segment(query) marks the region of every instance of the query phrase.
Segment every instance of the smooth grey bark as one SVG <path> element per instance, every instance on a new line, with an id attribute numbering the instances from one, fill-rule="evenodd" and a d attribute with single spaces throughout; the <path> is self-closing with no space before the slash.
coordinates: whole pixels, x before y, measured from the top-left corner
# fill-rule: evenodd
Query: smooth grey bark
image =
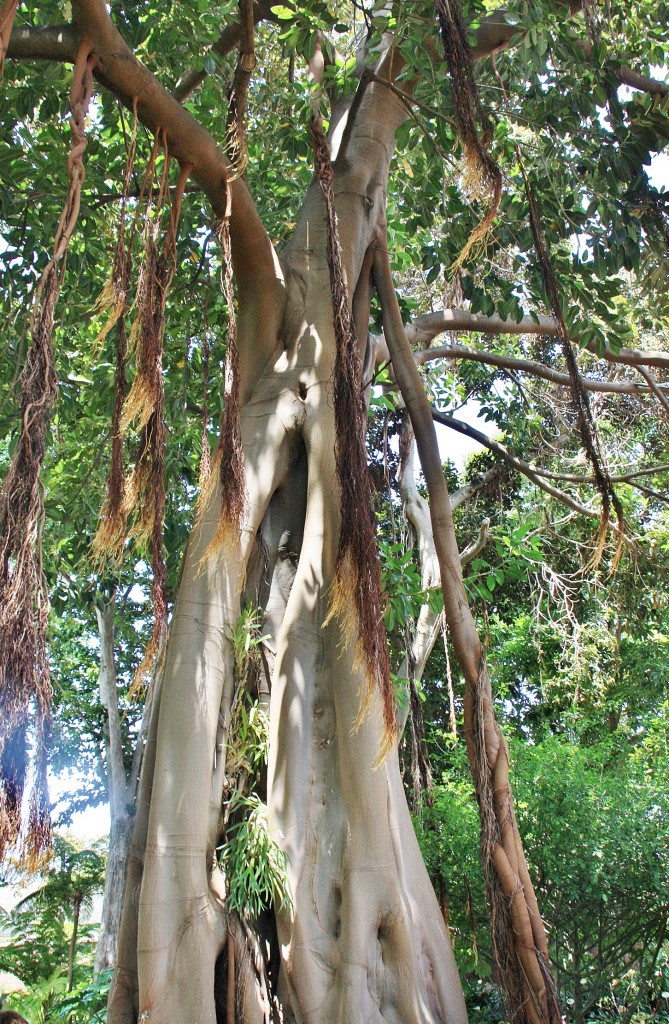
<path id="1" fill-rule="evenodd" d="M 346 636 L 341 621 L 328 619 L 339 534 L 332 385 L 335 350 L 321 195 L 312 185 L 276 280 L 275 292 L 283 317 L 273 338 L 250 302 L 239 303 L 248 324 L 264 330 L 263 351 L 273 353 L 263 368 L 247 381 L 240 412 L 246 487 L 246 509 L 240 536 L 217 548 L 220 496 L 215 488 L 189 543 L 169 639 L 160 699 L 142 781 L 144 807 L 138 813 L 122 928 L 122 956 L 110 1003 L 111 1024 L 190 1019 L 206 1024 L 215 1022 L 215 964 L 229 937 L 224 884 L 213 855 L 220 833 L 230 712 L 235 684 L 229 636 L 245 596 L 263 605 L 272 663 L 268 800 L 271 829 L 286 854 L 293 906 L 277 915 L 282 966 L 278 993 L 285 1022 L 419 1022 L 465 1024 L 464 1000 L 446 930 L 412 830 L 395 750 L 376 768 L 384 730 L 379 696 L 373 693 L 368 713 L 358 722 L 366 678 L 354 655 L 355 637 Z M 335 165 L 335 188 L 346 275 L 360 321 L 369 293 L 369 252 L 384 214 L 384 190 L 396 127 L 406 109 L 382 86 L 367 87 L 344 160 Z"/>
<path id="2" fill-rule="evenodd" d="M 108 796 L 110 809 L 110 833 L 100 929 L 94 964 L 94 977 L 115 966 L 125 877 L 133 820 L 130 809 L 134 803 L 134 785 L 126 777 L 121 732 L 114 650 L 114 616 L 115 600 L 113 594 L 109 602 L 95 604 L 100 642 L 99 688 L 101 703 L 106 712 L 107 726 L 105 733 Z"/>

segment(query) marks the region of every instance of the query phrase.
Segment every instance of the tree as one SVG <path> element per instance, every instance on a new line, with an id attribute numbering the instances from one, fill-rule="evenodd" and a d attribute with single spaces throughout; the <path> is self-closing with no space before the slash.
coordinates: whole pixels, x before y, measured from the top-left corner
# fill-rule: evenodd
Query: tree
<path id="1" fill-rule="evenodd" d="M 10 925 L 15 941 L 2 947 L 2 961 L 5 969 L 11 969 L 27 986 L 34 986 L 61 973 L 65 978 L 64 992 L 72 991 L 78 966 L 78 943 L 81 939 L 80 928 L 92 908 L 92 897 L 103 890 L 105 859 L 94 849 L 79 849 L 68 839 L 58 836 L 54 843 L 54 856 L 43 880 L 17 904 L 10 917 Z"/>
<path id="2" fill-rule="evenodd" d="M 185 553 L 163 664 L 154 692 L 129 866 L 110 1021 L 132 1023 L 147 1016 L 212 1022 L 225 995 L 227 1020 L 464 1020 L 467 1018 L 454 960 L 413 833 L 397 763 L 398 703 L 390 678 L 363 435 L 363 394 L 376 364 L 390 357 L 392 375 L 406 405 L 429 493 L 429 521 L 415 522 L 431 558 L 430 586 L 442 584 L 444 613 L 465 682 L 465 730 L 481 814 L 487 895 L 494 907 L 496 955 L 517 1021 L 556 1021 L 547 946 L 513 815 L 507 748 L 495 721 L 490 680 L 465 589 L 433 418 L 405 325 L 389 262 L 393 250 L 408 285 L 417 256 L 432 283 L 443 266 L 471 268 L 486 228 L 503 213 L 484 289 L 475 272 L 460 278 L 475 328 L 535 327 L 522 318 L 542 311 L 544 336 L 558 336 L 537 357 L 502 353 L 497 364 L 572 390 L 574 405 L 559 417 L 584 448 L 591 471 L 569 474 L 570 493 L 546 481 L 550 469 L 511 455 L 515 468 L 599 526 L 594 551 L 599 558 L 617 512 L 614 536 L 626 542 L 614 475 L 608 471 L 588 396 L 590 390 L 652 398 L 666 409 L 666 385 L 648 367 L 666 368 L 666 355 L 640 354 L 620 346 L 626 311 L 644 308 L 644 331 L 658 336 L 664 309 L 637 302 L 635 288 L 662 280 L 667 217 L 641 169 L 668 129 L 661 104 L 668 87 L 648 76 L 667 29 L 648 5 L 615 12 L 605 32 L 590 4 L 584 30 L 575 10 L 471 8 L 469 34 L 453 5 L 438 4 L 439 33 L 431 12 L 364 11 L 364 52 L 356 62 L 350 30 L 324 5 L 205 8 L 194 27 L 192 7 L 113 9 L 95 0 L 73 3 L 73 23 L 21 15 L 9 39 L 14 4 L 3 6 L 3 41 L 13 62 L 36 58 L 75 63 L 70 190 L 55 255 L 62 258 L 80 201 L 85 106 L 95 77 L 155 138 L 144 186 L 133 179 L 136 126 L 120 141 L 117 105 L 102 95 L 93 118 L 111 141 L 101 178 L 118 181 L 114 275 L 106 297 L 118 335 L 111 487 L 103 510 L 103 547 L 124 549 L 118 517 L 135 512 L 132 526 L 154 570 L 156 625 L 149 653 L 157 654 L 166 634 L 166 584 L 170 581 L 162 553 L 167 382 L 162 381 L 166 292 L 186 260 L 175 232 L 188 175 L 209 199 L 218 227 L 228 327 L 220 449 Z M 291 900 L 266 900 L 277 926 L 265 943 L 266 917 L 235 917 L 227 911 L 230 885 L 215 852 L 230 837 L 232 805 L 243 770 L 229 778 L 237 717 L 247 683 L 262 702 L 266 679 L 271 693 L 266 785 L 270 835 L 280 845 L 288 876 Z M 31 529 L 5 546 L 3 587 L 36 605 L 45 631 L 39 564 L 37 476 L 55 384 L 49 341 L 62 264 L 47 265 L 22 384 L 24 419 L 4 493 L 4 522 L 21 506 Z M 6 642 L 3 693 L 10 693 L 18 721 L 38 695 L 38 732 L 46 722 L 44 660 Z M 268 49 L 261 73 L 255 70 L 254 117 L 266 102 L 269 121 L 293 158 L 297 173 L 288 176 L 267 158 L 265 139 L 244 137 L 249 78 L 257 66 L 253 22 Z M 501 97 L 496 154 L 503 160 L 510 187 L 500 208 L 502 177 L 486 146 L 492 138 L 471 76 L 471 60 L 520 44 L 481 74 Z M 262 608 L 263 670 L 246 673 L 235 663 L 233 639 L 243 612 Z M 139 335 L 134 384 L 126 397 L 124 376 L 130 252 L 142 250 L 135 324 Z M 206 102 L 222 101 L 208 77 L 239 43 L 225 132 Z M 308 175 L 306 132 L 293 129 L 295 96 L 308 101 L 316 175 L 297 214 L 296 198 Z M 461 138 L 476 198 L 468 205 L 442 171 Z M 9 212 L 13 279 L 22 295 L 32 274 L 15 211 Z M 119 488 L 122 428 L 136 424 L 135 471 L 123 502 Z M 455 323 L 420 309 L 407 331 L 415 342 L 428 341 Z M 575 152 L 594 185 L 588 209 L 570 182 Z M 643 367 L 643 383 L 601 380 L 610 362 Z M 208 258 L 201 241 L 201 206 L 190 211 L 195 262 Z M 571 341 L 603 358 L 583 379 Z M 529 421 L 518 439 L 541 455 L 540 425 Z M 216 20 L 227 23 L 202 67 L 200 51 Z M 602 516 L 573 491 L 594 484 L 601 495 Z M 10 177 L 19 174 L 23 125 L 15 124 Z M 124 34 L 174 87 L 172 95 L 134 54 Z M 526 140 L 519 125 L 548 124 L 553 154 L 540 134 Z M 400 191 L 388 199 L 390 172 L 397 139 Z M 270 190 L 291 203 L 289 219 L 271 212 Z M 164 241 L 158 242 L 161 203 L 172 195 Z M 275 107 L 281 74 L 292 89 L 286 108 Z M 208 327 L 203 317 L 196 342 L 208 366 Z M 30 125 L 41 94 L 29 69 Z M 69 269 L 86 267 L 85 246 L 68 254 Z M 571 108 L 547 86 L 562 74 Z M 339 34 L 350 60 L 338 58 L 327 33 Z M 286 77 L 272 45 L 292 52 Z M 550 174 L 537 214 L 537 173 Z M 621 82 L 639 91 L 642 101 L 620 99 Z M 197 121 L 185 107 L 203 84 Z M 311 83 L 294 71 L 298 55 L 310 65 Z M 627 23 L 648 27 L 644 50 Z M 196 70 L 184 67 L 181 40 L 187 40 Z M 50 88 L 40 106 L 46 119 L 55 102 Z M 176 182 L 159 150 L 180 164 Z M 581 118 L 591 134 L 574 146 Z M 105 262 L 93 237 L 91 263 Z M 574 232 L 588 238 L 575 256 Z"/>

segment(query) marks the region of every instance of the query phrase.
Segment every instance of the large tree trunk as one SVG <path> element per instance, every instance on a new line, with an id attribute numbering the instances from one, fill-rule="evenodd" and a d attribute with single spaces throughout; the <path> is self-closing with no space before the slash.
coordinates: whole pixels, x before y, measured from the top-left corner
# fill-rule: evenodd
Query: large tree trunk
<path id="1" fill-rule="evenodd" d="M 328 619 L 339 535 L 339 491 L 336 479 L 332 387 L 335 347 L 321 195 L 312 184 L 293 238 L 282 258 L 284 281 L 277 278 L 275 307 L 284 314 L 271 344 L 264 331 L 263 350 L 275 351 L 265 368 L 245 373 L 241 425 L 245 465 L 246 511 L 239 541 L 215 554 L 221 495 L 214 491 L 189 543 L 169 641 L 154 748 L 148 752 L 142 791 L 149 801 L 148 816 L 140 809 L 124 912 L 120 966 L 110 1003 L 110 1024 L 131 1024 L 146 1017 L 166 1023 L 184 1019 L 214 1023 L 216 962 L 228 936 L 228 921 L 214 851 L 220 837 L 226 749 L 235 681 L 229 636 L 245 596 L 266 609 L 265 626 L 273 659 L 268 794 L 271 828 L 286 855 L 293 906 L 277 914 L 281 967 L 278 994 L 285 1022 L 466 1022 L 464 1001 L 444 923 L 415 839 L 400 778 L 396 749 L 375 770 L 385 733 L 380 699 L 375 694 L 360 726 L 358 718 L 367 683 L 354 655 L 356 637 L 346 636 L 339 618 Z M 371 251 L 384 215 L 384 190 L 394 130 L 406 111 L 389 90 L 370 85 L 360 107 L 345 159 L 336 167 L 335 188 L 346 276 L 357 320 L 367 324 Z M 254 323 L 255 311 L 248 302 L 239 309 L 246 324 Z"/>

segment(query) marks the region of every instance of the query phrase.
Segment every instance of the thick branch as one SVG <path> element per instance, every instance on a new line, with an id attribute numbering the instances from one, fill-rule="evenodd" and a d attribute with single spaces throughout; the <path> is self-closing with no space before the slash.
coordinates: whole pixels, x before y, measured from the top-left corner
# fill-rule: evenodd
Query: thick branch
<path id="1" fill-rule="evenodd" d="M 71 23 L 62 25 L 41 27 L 29 26 L 15 26 L 12 31 L 7 54 L 8 59 L 19 59 L 54 60 L 69 63 L 74 63 L 78 40 L 76 30 Z"/>
<path id="2" fill-rule="evenodd" d="M 523 317 L 519 323 L 496 316 L 485 316 L 481 314 L 475 314 L 460 308 L 451 308 L 418 317 L 405 328 L 410 344 L 426 346 L 441 333 L 448 331 L 468 331 L 489 334 L 540 335 L 557 336 L 557 327 L 553 318 L 542 314 L 535 319 L 530 316 Z M 654 350 L 644 351 L 622 348 L 616 353 L 608 349 L 603 353 L 598 352 L 593 342 L 585 347 L 598 357 L 609 362 L 633 366 L 641 365 L 669 369 L 669 353 Z M 578 344 L 578 337 L 573 339 Z"/>
<path id="3" fill-rule="evenodd" d="M 223 216 L 226 209 L 226 182 L 227 161 L 210 134 L 192 118 L 138 59 L 114 26 L 102 0 L 79 0 L 73 8 L 79 32 L 91 40 L 99 59 L 96 72 L 97 79 L 130 108 L 136 96 L 139 121 L 155 134 L 159 129 L 166 133 L 169 152 L 179 163 L 192 165 L 192 175 L 201 185 L 209 199 L 217 216 Z M 245 281 L 255 277 L 276 278 L 276 264 L 273 249 L 246 186 L 238 179 L 232 183 L 232 206 L 231 233 L 235 271 L 238 281 Z"/>

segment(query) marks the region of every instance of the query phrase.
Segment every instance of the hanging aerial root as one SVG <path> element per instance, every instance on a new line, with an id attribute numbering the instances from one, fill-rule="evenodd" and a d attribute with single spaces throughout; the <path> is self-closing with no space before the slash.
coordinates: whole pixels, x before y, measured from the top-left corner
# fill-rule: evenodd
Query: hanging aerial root
<path id="1" fill-rule="evenodd" d="M 138 513 L 131 529 L 132 536 L 150 548 L 152 572 L 153 629 L 141 663 L 136 671 L 132 688 L 133 692 L 146 687 L 166 638 L 168 618 L 167 579 L 163 540 L 165 501 L 165 469 L 166 427 L 164 414 L 163 343 L 166 298 L 176 269 L 176 238 L 182 198 L 191 166 L 182 165 L 170 209 L 169 220 L 162 251 L 158 254 L 154 233 L 151 229 L 145 256 L 145 293 L 138 303 L 142 322 L 138 351 L 138 377 L 142 374 L 146 383 L 144 392 L 150 402 L 150 411 L 145 420 L 146 406 L 140 405 L 139 421 L 142 425 L 139 455 L 132 475 L 126 486 L 125 499 L 126 515 L 134 508 Z M 156 217 L 167 192 L 168 157 L 165 139 L 166 156 L 157 205 Z"/>
<path id="2" fill-rule="evenodd" d="M 51 691 L 46 645 L 49 604 L 42 562 L 43 488 L 40 477 L 46 450 L 48 425 L 57 394 L 57 382 L 52 341 L 55 305 L 63 276 L 66 250 L 77 219 L 84 176 L 85 116 L 92 93 L 95 58 L 87 41 L 83 41 L 77 53 L 71 89 L 71 146 L 67 164 L 70 186 L 54 239 L 53 254 L 38 283 L 31 325 L 32 340 L 21 376 L 22 429 L 0 497 L 0 700 L 3 712 L 0 722 L 0 754 L 9 749 L 15 729 L 23 727 L 31 700 L 35 701 L 38 716 L 32 765 L 34 777 L 31 796 L 31 812 L 23 848 L 33 861 L 50 846 L 50 825 L 48 795 L 46 785 L 46 749 Z M 20 752 L 16 758 L 2 757 L 2 843 L 5 847 L 17 841 L 20 815 L 12 814 L 10 790 L 23 794 L 30 765 Z"/>
<path id="3" fill-rule="evenodd" d="M 492 225 L 499 208 L 502 190 L 502 179 L 499 167 L 488 152 L 493 132 L 492 125 L 481 104 L 473 74 L 473 63 L 466 29 L 457 0 L 437 0 L 436 5 L 442 41 L 452 86 L 456 122 L 466 161 L 465 184 L 474 197 L 491 196 L 490 210 L 471 234 L 451 268 L 453 274 L 462 266 L 475 247 L 482 244 Z"/>
<path id="4" fill-rule="evenodd" d="M 5 0 L 0 6 L 0 84 L 2 83 L 5 59 L 8 47 L 15 16 L 18 5 L 18 0 Z"/>
<path id="5" fill-rule="evenodd" d="M 225 367 L 224 399 L 217 458 L 222 499 L 219 527 L 205 555 L 228 555 L 238 547 L 241 521 L 245 511 L 246 502 L 243 449 L 242 445 L 239 403 L 239 361 L 230 234 L 231 190 L 227 181 L 227 199 L 225 216 L 213 227 L 221 245 L 222 255 L 221 283 L 228 310 L 228 326 Z M 205 503 L 205 494 L 201 499 L 201 508 Z"/>
<path id="6" fill-rule="evenodd" d="M 310 124 L 313 145 L 315 170 L 325 201 L 327 237 L 327 261 L 329 269 L 336 349 L 333 386 L 336 435 L 335 451 L 337 479 L 339 484 L 341 521 L 334 587 L 328 621 L 334 616 L 341 616 L 343 629 L 350 639 L 355 638 L 356 651 L 365 669 L 368 685 L 358 718 L 358 724 L 366 713 L 374 686 L 379 688 L 383 704 L 384 738 L 379 756 L 382 761 L 396 740 L 397 726 L 397 701 L 390 677 L 390 666 L 384 625 L 380 566 L 376 538 L 376 522 L 372 504 L 365 447 L 366 415 L 363 400 L 362 369 L 343 269 L 332 183 L 332 168 L 329 149 L 320 121 L 312 117 Z"/>
<path id="7" fill-rule="evenodd" d="M 614 571 L 622 556 L 625 534 L 624 513 L 612 481 L 601 447 L 598 429 L 591 411 L 588 395 L 583 385 L 572 344 L 569 338 L 562 311 L 560 292 L 549 249 L 543 234 L 536 200 L 529 181 L 521 151 L 517 142 L 514 146 L 528 204 L 530 224 L 536 253 L 549 306 L 556 322 L 557 336 L 562 348 L 570 380 L 572 396 L 576 408 L 582 444 L 592 467 L 596 485 L 602 501 L 602 511 L 594 545 L 594 552 L 585 568 L 596 568 L 601 560 L 606 544 L 611 508 L 615 509 L 618 531 L 618 538 L 613 563 Z M 493 65 L 505 103 L 508 99 L 502 78 L 493 59 Z"/>
<path id="8" fill-rule="evenodd" d="M 130 334 L 130 345 L 136 344 L 136 375 L 124 405 L 121 420 L 122 431 L 133 425 L 139 430 L 145 427 L 154 411 L 162 389 L 162 352 L 166 290 L 162 278 L 168 269 L 165 262 L 159 263 L 158 240 L 162 202 L 166 191 L 169 166 L 169 156 L 166 151 L 158 198 L 153 209 L 149 189 L 145 214 L 142 259 L 137 290 L 137 312 Z M 146 175 L 153 172 L 161 136 L 158 131 Z"/>
<path id="9" fill-rule="evenodd" d="M 104 326 L 96 338 L 94 345 L 99 346 L 127 310 L 132 260 L 126 232 L 128 194 L 135 162 L 138 120 L 137 113 L 137 96 L 133 100 L 133 124 L 131 136 L 127 147 L 126 162 L 122 188 L 118 231 L 111 276 L 104 286 L 95 306 L 96 316 L 110 311 Z"/>
<path id="10" fill-rule="evenodd" d="M 27 829 L 21 848 L 21 859 L 27 872 L 32 873 L 39 871 L 50 857 L 51 845 L 51 827 L 47 772 L 47 751 L 49 743 L 50 723 L 49 708 L 38 699 L 38 710 L 35 728 L 35 744 L 37 753 L 34 764 L 34 776 L 29 804 Z"/>
<path id="11" fill-rule="evenodd" d="M 121 561 L 125 542 L 127 517 L 124 510 L 124 495 L 123 432 L 121 425 L 127 387 L 126 365 L 128 349 L 128 342 L 126 330 L 126 317 L 132 265 L 132 254 L 126 238 L 126 207 L 136 148 L 137 120 L 137 104 L 135 99 L 133 106 L 133 129 L 126 160 L 118 234 L 111 277 L 97 305 L 102 309 L 106 300 L 111 311 L 107 324 L 96 340 L 99 344 L 112 328 L 118 323 L 116 358 L 116 367 L 111 437 L 111 456 L 106 485 L 106 496 L 100 512 L 100 522 L 92 545 L 93 555 L 101 562 L 109 555 L 116 563 Z"/>
<path id="12" fill-rule="evenodd" d="M 251 75 L 257 64 L 254 48 L 254 25 L 253 0 L 239 0 L 240 18 L 240 33 L 239 56 L 230 90 L 226 136 L 226 149 L 231 165 L 227 177 L 228 185 L 243 174 L 248 162 L 248 153 L 246 123 L 246 112 Z"/>
<path id="13" fill-rule="evenodd" d="M 209 406 L 209 396 L 208 398 L 211 354 L 211 341 L 209 327 L 209 278 L 207 284 L 205 295 L 203 320 L 202 365 L 202 411 L 201 452 L 198 481 L 198 495 L 196 515 L 201 516 L 204 505 L 204 495 L 208 495 L 210 478 L 212 473 L 211 450 L 208 434 Z"/>
<path id="14" fill-rule="evenodd" d="M 0 694 L 0 721 L 7 723 L 11 716 L 11 728 L 3 731 L 3 746 L 0 752 L 0 864 L 4 858 L 6 850 L 15 843 L 20 831 L 22 806 L 23 797 L 27 780 L 27 772 L 29 764 L 29 755 L 27 738 L 29 713 L 27 709 L 13 714 Z"/>
<path id="15" fill-rule="evenodd" d="M 542 232 L 537 205 L 519 151 L 517 152 L 527 198 L 535 251 L 539 260 L 545 291 L 557 326 L 557 336 L 562 348 L 570 380 L 572 397 L 576 408 L 582 444 L 592 468 L 595 481 L 602 503 L 602 511 L 595 539 L 594 550 L 586 568 L 596 568 L 601 560 L 606 545 L 611 509 L 615 511 L 617 522 L 618 536 L 613 565 L 615 570 L 622 555 L 625 536 L 624 513 L 606 464 L 596 423 L 593 417 L 587 392 L 584 387 L 564 320 L 559 289 L 549 250 Z"/>
<path id="16" fill-rule="evenodd" d="M 411 750 L 411 774 L 413 794 L 412 802 L 414 813 L 418 813 L 423 802 L 427 807 L 432 807 L 434 803 L 434 787 L 425 733 L 425 726 L 423 714 L 423 707 L 415 680 L 413 675 L 415 666 L 410 663 L 409 670 Z"/>

